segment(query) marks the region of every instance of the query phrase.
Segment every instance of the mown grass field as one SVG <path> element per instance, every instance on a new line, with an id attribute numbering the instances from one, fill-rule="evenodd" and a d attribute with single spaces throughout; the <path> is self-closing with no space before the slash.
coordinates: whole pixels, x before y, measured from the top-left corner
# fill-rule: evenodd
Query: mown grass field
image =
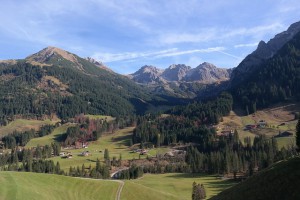
<path id="1" fill-rule="evenodd" d="M 69 170 L 69 166 L 74 166 L 72 167 L 80 166 L 80 168 L 83 164 L 87 167 L 90 165 L 95 166 L 97 158 L 100 160 L 104 160 L 104 149 L 108 149 L 111 160 L 115 156 L 118 160 L 121 154 L 123 160 L 137 159 L 142 158 L 146 158 L 146 155 L 141 155 L 140 157 L 138 153 L 132 153 L 129 145 L 132 133 L 134 127 L 129 127 L 124 129 L 121 129 L 112 134 L 107 134 L 100 137 L 97 141 L 91 142 L 87 148 L 83 149 L 63 150 L 69 152 L 73 155 L 73 158 L 67 159 L 63 159 L 59 157 L 55 157 L 51 158 L 55 163 L 59 160 L 60 165 L 63 170 Z M 170 150 L 169 148 L 165 148 L 156 148 L 149 151 L 149 152 L 153 157 L 157 154 L 162 154 Z M 91 155 L 84 157 L 79 154 L 84 151 L 89 151 Z"/>
<path id="2" fill-rule="evenodd" d="M 70 200 L 100 200 L 98 199 L 104 200 L 115 199 L 115 196 L 119 185 L 120 184 L 116 182 L 100 180 L 82 179 L 56 175 L 32 173 L 20 172 L 0 172 L 0 199 L 11 200 Z"/>
<path id="3" fill-rule="evenodd" d="M 43 125 L 50 124 L 54 124 L 59 121 L 57 120 L 52 120 L 52 121 L 48 119 L 46 120 L 30 120 L 22 119 L 18 119 L 16 120 L 11 122 L 6 126 L 0 127 L 0 136 L 3 136 L 11 133 L 15 131 L 17 131 L 22 132 L 27 130 L 34 129 L 36 130 Z"/>
<path id="4" fill-rule="evenodd" d="M 221 180 L 212 175 L 189 174 L 173 173 L 168 173 L 166 174 L 146 174 L 143 178 L 135 180 L 130 180 L 125 182 L 125 186 L 121 195 L 121 199 L 128 200 L 137 200 L 141 199 L 150 200 L 171 199 L 190 200 L 192 192 L 192 186 L 193 182 L 200 183 L 204 185 L 206 190 L 207 198 L 209 198 L 234 185 L 235 183 L 231 181 L 225 180 Z M 131 192 L 136 191 L 138 192 Z"/>

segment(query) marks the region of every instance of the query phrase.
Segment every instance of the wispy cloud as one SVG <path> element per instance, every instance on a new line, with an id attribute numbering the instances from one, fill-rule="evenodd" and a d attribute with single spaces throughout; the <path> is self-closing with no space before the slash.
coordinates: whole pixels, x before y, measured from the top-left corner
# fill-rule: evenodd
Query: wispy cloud
<path id="1" fill-rule="evenodd" d="M 234 48 L 238 48 L 249 47 L 253 47 L 258 45 L 258 42 L 254 42 L 256 43 L 252 43 L 240 44 L 234 45 Z"/>
<path id="2" fill-rule="evenodd" d="M 218 50 L 218 52 L 223 54 L 229 56 L 238 60 L 242 60 L 244 58 L 240 57 L 234 55 L 220 50 L 219 52 Z"/>
<path id="3" fill-rule="evenodd" d="M 162 44 L 168 44 L 189 43 L 193 43 L 208 42 L 220 40 L 225 40 L 227 39 L 232 40 L 236 38 L 237 37 L 247 37 L 245 36 L 256 37 L 258 34 L 260 38 L 261 36 L 271 32 L 275 32 L 279 30 L 285 28 L 283 27 L 285 26 L 280 23 L 277 22 L 270 25 L 262 25 L 248 28 L 244 27 L 230 29 L 218 28 L 219 27 L 201 29 L 197 31 L 197 33 L 165 33 L 160 33 L 157 40 Z"/>
<path id="4" fill-rule="evenodd" d="M 223 47 L 214 47 L 210 48 L 202 49 L 182 50 L 177 49 L 179 48 L 174 48 L 160 51 L 148 52 L 129 52 L 113 54 L 109 53 L 103 53 L 99 52 L 95 53 L 90 57 L 92 57 L 97 60 L 107 63 L 119 61 L 124 61 L 142 59 L 140 58 L 156 59 L 168 57 L 172 57 L 190 54 L 199 53 L 204 53 L 217 52 L 225 50 L 225 48 Z"/>

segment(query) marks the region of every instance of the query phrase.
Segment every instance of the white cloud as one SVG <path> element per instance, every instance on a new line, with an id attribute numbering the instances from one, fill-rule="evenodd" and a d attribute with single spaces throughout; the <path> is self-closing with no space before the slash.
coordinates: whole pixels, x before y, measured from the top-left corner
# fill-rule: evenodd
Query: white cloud
<path id="1" fill-rule="evenodd" d="M 239 60 L 242 60 L 244 58 L 239 57 L 229 53 L 219 50 L 218 52 L 219 52 L 223 54 L 231 57 Z"/>
<path id="2" fill-rule="evenodd" d="M 240 36 L 245 37 L 247 36 L 256 38 L 257 37 L 263 38 L 264 35 L 275 32 L 275 34 L 279 30 L 284 29 L 285 26 L 277 22 L 270 25 L 263 25 L 247 28 L 243 27 L 239 28 L 227 29 L 215 27 L 211 28 L 203 28 L 197 31 L 197 33 L 184 32 L 182 33 L 161 33 L 158 37 L 157 41 L 162 44 L 168 44 L 189 43 L 193 43 L 208 42 L 222 40 L 234 40 L 235 38 Z"/>
<path id="3" fill-rule="evenodd" d="M 129 52 L 113 54 L 111 53 L 104 53 L 98 52 L 93 54 L 91 57 L 97 60 L 101 61 L 105 63 L 120 61 L 124 61 L 142 59 L 140 58 L 157 59 L 167 57 L 172 57 L 189 54 L 200 53 L 204 53 L 217 52 L 225 50 L 225 48 L 223 47 L 214 47 L 210 48 L 202 49 L 197 49 L 181 51 L 176 48 L 169 49 L 160 51 L 148 52 Z"/>
<path id="4" fill-rule="evenodd" d="M 258 42 L 254 42 L 256 43 L 252 43 L 240 44 L 234 45 L 234 48 L 238 48 L 249 47 L 253 47 L 258 45 Z"/>

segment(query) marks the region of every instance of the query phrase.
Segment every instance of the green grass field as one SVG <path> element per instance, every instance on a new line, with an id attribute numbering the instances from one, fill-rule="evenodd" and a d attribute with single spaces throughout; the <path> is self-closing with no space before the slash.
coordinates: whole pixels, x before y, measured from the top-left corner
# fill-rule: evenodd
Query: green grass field
<path id="1" fill-rule="evenodd" d="M 26 145 L 26 147 L 36 147 L 38 145 L 43 146 L 48 144 L 49 145 L 56 140 L 54 139 L 58 137 L 62 134 L 66 132 L 68 127 L 74 126 L 76 124 L 63 124 L 62 126 L 55 128 L 53 132 L 50 134 L 46 136 L 42 137 L 35 138 L 30 140 Z"/>
<path id="2" fill-rule="evenodd" d="M 59 121 L 55 120 L 52 121 L 48 119 L 46 120 L 30 120 L 22 119 L 18 119 L 14 121 L 13 121 L 6 126 L 0 127 L 0 136 L 3 136 L 11 133 L 16 130 L 20 132 L 32 129 L 37 129 L 43 125 L 50 124 L 54 124 Z"/>
<path id="3" fill-rule="evenodd" d="M 105 200 L 114 199 L 119 185 L 119 183 L 110 181 L 99 180 L 83 179 L 69 177 L 56 175 L 44 174 L 33 173 L 17 172 L 0 172 L 0 199 L 11 200 L 70 200 L 89 200 L 98 199 Z"/>
<path id="4" fill-rule="evenodd" d="M 300 157 L 295 157 L 288 160 L 282 161 L 273 165 L 268 168 L 263 170 L 239 184 L 228 189 L 222 192 L 218 195 L 211 199 L 218 200 L 224 200 L 241 199 L 245 200 L 262 199 L 267 199 L 280 200 L 286 199 L 293 200 L 300 199 L 300 192 L 299 188 L 300 180 Z"/>
<path id="5" fill-rule="evenodd" d="M 145 155 L 141 155 L 140 157 L 138 153 L 132 153 L 129 145 L 132 133 L 134 127 L 129 127 L 124 129 L 119 130 L 112 134 L 108 134 L 104 135 L 97 140 L 89 144 L 88 148 L 84 149 L 63 150 L 70 152 L 73 156 L 73 158 L 67 159 L 63 159 L 59 157 L 55 157 L 51 158 L 55 163 L 59 160 L 60 165 L 63 170 L 68 170 L 70 166 L 82 166 L 83 163 L 86 166 L 95 166 L 97 158 L 104 161 L 104 150 L 107 149 L 109 150 L 110 158 L 112 159 L 114 155 L 118 160 L 121 153 L 122 159 L 126 160 L 144 158 L 148 157 Z M 165 148 L 161 147 L 163 148 L 158 148 L 150 150 L 149 153 L 153 156 L 167 152 L 169 148 Z M 84 151 L 89 151 L 90 155 L 85 157 L 78 155 Z"/>
<path id="6" fill-rule="evenodd" d="M 234 185 L 236 183 L 226 180 L 227 181 L 218 179 L 215 176 L 209 175 L 191 174 L 170 173 L 166 174 L 146 174 L 142 179 L 132 180 L 126 181 L 121 197 L 121 199 L 130 200 L 147 199 L 151 200 L 170 199 L 181 199 L 187 200 L 191 199 L 192 189 L 192 185 L 194 181 L 200 183 L 204 185 L 206 190 L 207 198 L 209 198 Z M 134 193 L 131 191 L 139 191 Z"/>

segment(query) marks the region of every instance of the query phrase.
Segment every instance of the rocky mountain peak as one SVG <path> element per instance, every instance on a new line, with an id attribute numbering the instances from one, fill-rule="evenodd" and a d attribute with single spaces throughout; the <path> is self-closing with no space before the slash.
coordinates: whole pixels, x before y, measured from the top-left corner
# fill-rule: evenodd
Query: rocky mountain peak
<path id="1" fill-rule="evenodd" d="M 132 74 L 128 75 L 128 77 L 136 82 L 141 83 L 145 83 L 149 84 L 157 82 L 161 81 L 160 80 L 160 76 L 163 71 L 163 70 L 157 68 L 157 67 L 149 65 L 144 65 L 146 66 L 141 67 L 138 71 Z"/>
<path id="2" fill-rule="evenodd" d="M 202 68 L 211 69 L 218 68 L 216 66 L 212 64 L 207 62 L 203 62 L 203 63 L 197 66 L 196 68 Z"/>
<path id="3" fill-rule="evenodd" d="M 173 64 L 163 71 L 162 76 L 165 80 L 170 81 L 181 81 L 186 74 L 191 68 L 190 66 L 187 66 L 183 64 L 176 64 L 178 65 Z"/>
<path id="4" fill-rule="evenodd" d="M 51 57 L 55 55 L 58 55 L 69 61 L 74 62 L 72 63 L 77 63 L 77 59 L 74 54 L 72 54 L 66 51 L 56 47 L 50 46 L 46 48 L 26 58 L 27 60 L 34 61 L 40 63 L 44 63 Z"/>
<path id="5" fill-rule="evenodd" d="M 208 84 L 216 82 L 224 81 L 229 79 L 231 71 L 227 69 L 218 68 L 214 65 L 210 63 L 206 62 L 204 62 L 196 67 L 196 68 L 190 70 L 187 74 L 184 80 L 189 82 L 193 82 L 195 81 L 204 83 Z"/>

